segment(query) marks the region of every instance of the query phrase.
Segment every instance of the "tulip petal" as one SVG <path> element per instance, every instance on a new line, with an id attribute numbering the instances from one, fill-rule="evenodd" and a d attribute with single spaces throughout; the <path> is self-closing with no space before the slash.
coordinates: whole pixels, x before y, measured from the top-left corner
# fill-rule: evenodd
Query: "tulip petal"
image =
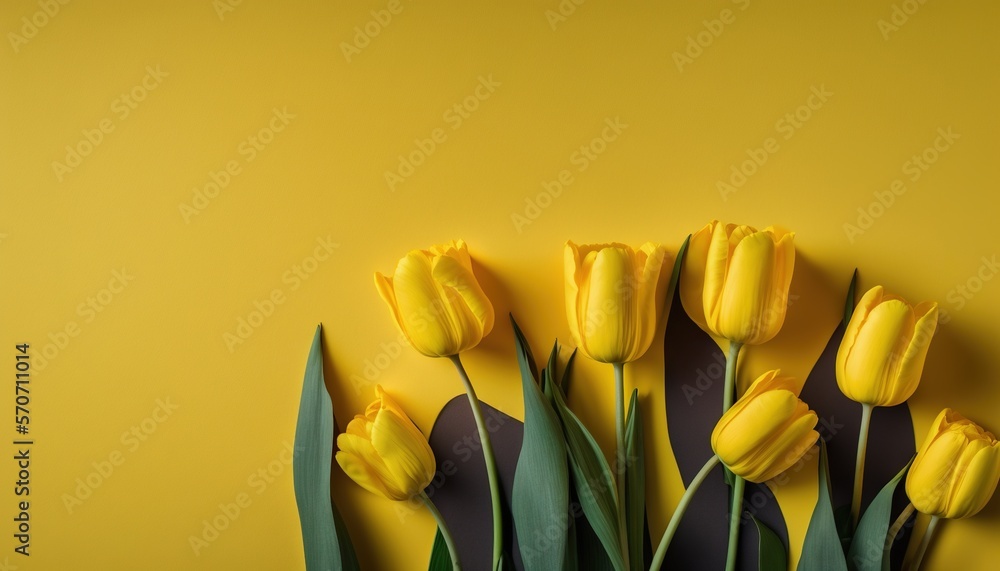
<path id="1" fill-rule="evenodd" d="M 720 302 L 716 307 L 714 313 L 708 316 L 710 325 L 714 324 L 717 331 L 724 337 L 741 342 L 754 344 L 768 341 L 778 331 L 769 329 L 772 319 L 772 308 L 778 303 L 783 310 L 786 301 L 774 280 L 775 268 L 775 244 L 767 233 L 758 232 L 743 239 L 736 247 L 733 253 Z"/>
<path id="2" fill-rule="evenodd" d="M 892 398 L 887 400 L 883 406 L 895 406 L 909 399 L 916 390 L 920 381 L 926 356 L 938 322 L 938 307 L 936 303 L 925 303 L 920 305 L 914 313 L 917 319 L 910 341 L 904 352 L 899 366 L 895 383 L 896 387 Z"/>
<path id="3" fill-rule="evenodd" d="M 631 254 L 622 248 L 606 248 L 597 252 L 590 273 L 588 298 L 584 315 L 586 324 L 593 325 L 587 333 L 587 353 L 596 360 L 603 362 L 625 362 L 630 354 L 636 335 L 637 286 L 634 282 L 635 271 Z"/>
<path id="4" fill-rule="evenodd" d="M 793 416 L 800 401 L 795 395 L 787 391 L 777 390 L 765 392 L 747 400 L 740 409 L 725 414 L 713 434 L 712 440 L 715 451 L 726 465 L 734 468 L 752 456 L 755 450 L 765 445 Z"/>
<path id="5" fill-rule="evenodd" d="M 375 449 L 370 440 L 350 434 L 343 433 L 337 437 L 337 445 L 339 450 L 353 455 L 367 468 L 369 474 L 373 476 L 379 483 L 385 491 L 385 495 L 396 500 L 408 499 L 406 492 L 399 487 L 392 472 Z"/>
<path id="6" fill-rule="evenodd" d="M 395 295 L 392 278 L 385 276 L 380 273 L 376 272 L 374 280 L 378 293 L 389 309 L 395 324 L 404 337 L 412 344 L 408 334 L 403 324 L 404 322 L 399 310 Z"/>
<path id="7" fill-rule="evenodd" d="M 716 223 L 714 228 L 706 259 L 703 292 L 703 312 L 708 329 L 721 335 L 717 325 L 718 314 L 721 308 L 722 297 L 728 276 L 730 255 L 730 245 L 726 227 Z"/>
<path id="8" fill-rule="evenodd" d="M 392 475 L 393 480 L 401 490 L 405 490 L 408 497 L 417 494 L 430 483 L 435 471 L 435 462 L 433 454 L 426 439 L 409 419 L 389 410 L 383 410 L 378 417 L 372 432 L 372 446 Z"/>
<path id="9" fill-rule="evenodd" d="M 398 314 L 401 318 L 400 323 L 411 326 L 406 332 L 413 346 L 422 353 L 429 356 L 448 356 L 457 354 L 458 346 L 455 327 L 447 317 L 447 302 L 439 286 L 433 279 L 430 258 L 423 252 L 413 251 L 399 261 L 393 279 Z"/>
<path id="10" fill-rule="evenodd" d="M 481 288 L 473 273 L 471 266 L 466 266 L 459 257 L 443 256 L 433 259 L 432 274 L 435 281 L 448 290 L 446 296 L 451 302 L 446 307 L 460 332 L 457 338 L 465 340 L 463 351 L 476 345 L 491 331 L 494 324 L 494 308 Z"/>
<path id="11" fill-rule="evenodd" d="M 979 440 L 982 445 L 978 447 L 972 457 L 968 459 L 968 467 L 954 485 L 951 500 L 948 507 L 949 517 L 963 518 L 972 516 L 979 512 L 990 500 L 1000 480 L 1000 445 L 994 440 L 992 444 Z"/>
<path id="12" fill-rule="evenodd" d="M 859 331 L 853 348 L 845 363 L 844 374 L 847 380 L 845 394 L 856 401 L 880 405 L 894 400 L 899 369 L 914 329 L 914 319 L 909 305 L 902 301 L 890 299 L 873 308 Z"/>
<path id="13" fill-rule="evenodd" d="M 385 487 L 374 470 L 359 456 L 349 452 L 341 451 L 336 452 L 336 460 L 347 476 L 368 491 L 384 497 L 391 500 L 396 500 Z"/>
<path id="14" fill-rule="evenodd" d="M 759 448 L 753 458 L 745 460 L 751 471 L 744 475 L 737 469 L 732 470 L 749 481 L 760 483 L 774 478 L 798 462 L 817 442 L 819 435 L 814 428 L 818 422 L 818 416 L 800 401 L 800 411 L 793 416 L 794 420 L 781 428 L 772 438 L 767 441 L 766 446 Z"/>
<path id="15" fill-rule="evenodd" d="M 668 283 L 667 270 L 672 267 L 671 258 L 662 245 L 646 242 L 636 253 L 635 265 L 639 273 L 637 277 L 638 283 L 638 292 L 636 303 L 637 334 L 633 342 L 632 351 L 628 358 L 629 362 L 636 359 L 646 352 L 654 339 L 666 300 L 666 290 Z"/>
<path id="16" fill-rule="evenodd" d="M 575 344 L 579 347 L 583 347 L 583 340 L 581 322 L 578 307 L 580 296 L 580 281 L 578 275 L 581 268 L 581 260 L 578 247 L 571 241 L 567 241 L 564 250 L 564 278 L 565 302 L 569 327 Z"/>
<path id="17" fill-rule="evenodd" d="M 712 242 L 715 226 L 719 225 L 718 221 L 713 221 L 691 235 L 680 278 L 680 294 L 682 305 L 690 319 L 696 323 L 702 330 L 709 331 L 705 316 L 704 293 L 709 251 Z"/>
<path id="18" fill-rule="evenodd" d="M 947 512 L 948 494 L 956 466 L 956 462 L 968 440 L 964 437 L 949 430 L 935 436 L 931 443 L 915 460 L 907 479 L 906 490 L 911 501 L 920 512 L 934 515 L 943 515 Z"/>

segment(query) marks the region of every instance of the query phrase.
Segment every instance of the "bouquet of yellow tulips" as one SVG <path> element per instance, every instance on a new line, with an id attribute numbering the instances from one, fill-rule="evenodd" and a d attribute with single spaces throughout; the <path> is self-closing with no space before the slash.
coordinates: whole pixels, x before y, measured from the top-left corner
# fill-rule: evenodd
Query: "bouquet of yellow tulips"
<path id="1" fill-rule="evenodd" d="M 447 358 L 455 368 L 478 434 L 477 455 L 489 484 L 491 540 L 475 550 L 455 539 L 449 528 L 465 529 L 464 519 L 438 509 L 430 486 L 439 467 L 429 440 L 381 385 L 375 387 L 375 400 L 338 434 L 323 376 L 321 328 L 316 331 L 307 363 L 295 439 L 294 476 L 307 570 L 359 569 L 350 535 L 330 496 L 330 475 L 335 465 L 366 490 L 391 500 L 425 506 L 439 524 L 428 569 L 628 570 L 672 568 L 788 570 L 787 533 L 769 488 L 818 453 L 818 495 L 797 567 L 800 571 L 918 569 L 941 520 L 971 517 L 988 503 L 1000 479 L 1000 445 L 992 434 L 949 408 L 941 412 L 915 457 L 875 463 L 878 469 L 865 471 L 873 417 L 912 429 L 905 403 L 917 389 L 938 319 L 937 303 L 911 304 L 876 285 L 855 304 L 852 280 L 843 322 L 805 385 L 775 369 L 740 383 L 739 364 L 745 352 L 776 337 L 785 322 L 795 261 L 794 233 L 713 222 L 692 235 L 673 253 L 655 242 L 635 248 L 622 244 L 564 245 L 565 309 L 576 350 L 564 364 L 557 344 L 539 372 L 525 336 L 511 315 L 525 411 L 515 466 L 499 465 L 492 440 L 501 436 L 489 422 L 499 412 L 480 402 L 460 354 L 474 349 L 494 329 L 495 308 L 475 276 L 467 246 L 462 240 L 405 255 L 390 276 L 375 274 L 375 286 L 404 338 L 422 355 Z M 667 415 L 696 414 L 698 429 L 669 433 L 687 487 L 664 530 L 650 530 L 646 517 L 646 454 L 656 454 L 643 437 L 643 395 L 627 389 L 625 365 L 642 358 L 665 326 Z M 567 402 L 575 352 L 612 367 L 615 451 L 607 455 Z M 694 355 L 724 361 L 724 383 L 714 387 L 693 372 Z M 930 517 L 920 541 L 905 549 L 915 511 Z M 858 420 L 847 425 L 833 425 L 829 406 L 839 406 Z M 899 483 L 905 480 L 906 505 L 892 501 Z M 670 407 L 687 398 L 689 412 Z M 857 445 L 842 438 L 857 429 Z M 500 472 L 513 473 L 505 490 Z"/>

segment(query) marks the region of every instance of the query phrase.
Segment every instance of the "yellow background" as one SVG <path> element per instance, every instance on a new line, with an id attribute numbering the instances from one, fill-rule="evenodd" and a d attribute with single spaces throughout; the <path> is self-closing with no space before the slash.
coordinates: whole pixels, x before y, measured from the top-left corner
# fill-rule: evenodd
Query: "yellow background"
<path id="1" fill-rule="evenodd" d="M 911 402 L 919 441 L 939 408 L 950 405 L 994 430 L 1000 429 L 997 340 L 1000 288 L 989 260 L 1000 252 L 996 237 L 1000 6 L 994 2 L 654 2 L 566 1 L 560 2 L 401 2 L 386 25 L 384 1 L 71 2 L 50 17 L 37 16 L 45 2 L 10 0 L 0 6 L 0 120 L 2 345 L 11 363 L 14 343 L 29 341 L 37 356 L 72 321 L 79 330 L 32 379 L 32 556 L 13 555 L 13 461 L 0 461 L 3 553 L 22 569 L 300 569 L 304 566 L 286 444 L 292 442 L 303 367 L 315 324 L 322 322 L 336 413 L 343 423 L 374 397 L 364 382 L 366 360 L 386 365 L 377 378 L 428 432 L 440 407 L 461 389 L 449 364 L 404 349 L 371 280 L 374 271 L 390 272 L 405 251 L 460 237 L 467 240 L 499 318 L 494 332 L 464 359 L 482 398 L 518 418 L 523 410 L 507 312 L 514 312 L 541 356 L 555 337 L 569 342 L 562 301 L 562 244 L 573 241 L 661 241 L 675 251 L 685 236 L 713 218 L 796 230 L 797 263 L 786 327 L 772 343 L 752 350 L 746 376 L 777 366 L 804 379 L 838 319 L 850 272 L 860 266 L 863 290 L 878 283 L 913 300 L 936 299 L 951 315 L 934 340 L 921 388 Z M 335 475 L 336 495 L 367 569 L 419 569 L 427 559 L 434 523 L 423 511 L 401 522 L 394 507 Z M 658 535 L 682 491 L 664 430 L 660 352 L 654 350 L 626 373 L 640 388 L 650 417 L 651 526 Z M 979 517 L 945 525 L 927 567 L 983 569 L 999 555 L 1000 503 L 994 501 Z M 572 403 L 609 451 L 613 441 L 610 368 L 583 360 Z M 778 492 L 797 554 L 815 495 L 812 464 Z M 717 184 L 771 136 L 779 147 L 736 192 L 721 194 Z M 198 555 L 188 541 L 243 492 L 251 503 Z M 125 459 L 82 504 L 68 511 L 63 499 L 116 450 Z M 224 338 L 276 289 L 284 301 L 232 352 Z M 384 177 L 437 129 L 445 139 L 392 191 Z M 199 213 L 185 219 L 181 209 L 233 160 L 239 172 Z M 53 167 L 104 120 L 113 127 L 71 173 Z M 933 145 L 940 128 L 958 135 L 913 182 L 906 163 Z M 275 108 L 294 115 L 250 161 L 241 144 L 270 126 Z M 96 314 L 81 308 L 124 268 L 133 279 Z M 457 127 L 451 110 L 491 77 L 496 84 Z M 132 451 L 121 435 L 144 422 L 155 430 Z M 907 188 L 887 208 L 870 207 L 898 178 Z M 574 179 L 556 196 L 538 196 L 565 168 Z M 627 125 L 613 142 L 591 143 L 615 118 Z M 319 238 L 338 244 L 326 260 L 308 265 Z M 578 148 L 591 144 L 604 151 L 581 172 Z M 876 213 L 859 235 L 845 231 L 845 223 L 859 225 L 859 207 Z M 151 420 L 159 398 L 178 406 L 162 423 Z M 145 98 L 124 116 L 121 97 L 134 89 Z M 285 279 L 297 264 L 314 270 L 304 282 Z M 799 112 L 801 121 L 788 140 L 786 114 Z M 957 285 L 977 289 L 961 299 Z M 168 75 L 147 79 L 148 67 Z"/>

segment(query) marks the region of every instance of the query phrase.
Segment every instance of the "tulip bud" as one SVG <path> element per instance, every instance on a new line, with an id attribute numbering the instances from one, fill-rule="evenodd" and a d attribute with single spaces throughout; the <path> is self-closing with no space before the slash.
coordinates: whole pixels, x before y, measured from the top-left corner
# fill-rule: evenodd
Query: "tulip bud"
<path id="1" fill-rule="evenodd" d="M 748 390 L 721 418 L 714 429 L 711 440 L 713 450 L 731 471 L 749 481 L 760 483 L 775 477 L 797 463 L 817 441 L 820 434 L 814 429 L 818 421 L 817 414 L 798 398 L 799 388 L 792 378 L 778 376 L 780 371 L 774 370 L 761 375 Z"/>
<path id="2" fill-rule="evenodd" d="M 881 286 L 876 286 L 867 292 L 860 300 L 847 327 L 837 355 L 836 366 L 837 381 L 841 391 L 849 398 L 861 403 L 877 406 L 895 406 L 910 398 L 918 386 L 927 352 L 936 328 L 938 317 L 938 305 L 932 302 L 925 302 L 913 307 L 900 297 L 886 294 Z"/>
<path id="3" fill-rule="evenodd" d="M 773 338 L 782 327 L 786 313 L 790 283 L 793 275 L 795 252 L 793 242 L 794 234 L 775 230 L 772 226 L 760 231 L 750 226 L 726 225 L 713 221 L 692 236 L 681 279 L 681 299 L 686 312 L 703 330 L 739 344 L 761 344 Z"/>
<path id="4" fill-rule="evenodd" d="M 491 331 L 494 323 L 494 309 L 475 277 L 465 241 L 459 240 L 445 245 L 435 246 L 428 250 L 414 250 L 400 260 L 392 277 L 375 273 L 375 283 L 380 295 L 389 307 L 399 329 L 417 351 L 430 357 L 451 357 L 474 347 Z"/>
<path id="5" fill-rule="evenodd" d="M 994 436 L 960 414 L 950 409 L 944 409 L 937 417 L 930 430 L 907 475 L 906 490 L 908 497 L 918 511 L 934 516 L 955 519 L 969 517 L 976 514 L 989 502 L 1000 479 L 1000 444 Z"/>
<path id="6" fill-rule="evenodd" d="M 377 400 L 368 406 L 364 415 L 357 415 L 348 425 L 345 433 L 338 435 L 336 460 L 350 478 L 369 491 L 395 501 L 409 500 L 422 492 L 432 482 L 436 467 L 435 458 L 427 440 L 402 409 L 377 384 L 376 389 Z"/>
<path id="7" fill-rule="evenodd" d="M 668 270 L 672 265 L 670 256 L 661 245 L 648 242 L 637 250 L 623 244 L 578 245 L 568 241 L 565 248 L 565 298 L 570 331 L 579 349 L 595 360 L 608 363 L 623 363 L 633 361 L 642 356 L 652 343 L 666 300 L 666 289 L 669 281 Z"/>

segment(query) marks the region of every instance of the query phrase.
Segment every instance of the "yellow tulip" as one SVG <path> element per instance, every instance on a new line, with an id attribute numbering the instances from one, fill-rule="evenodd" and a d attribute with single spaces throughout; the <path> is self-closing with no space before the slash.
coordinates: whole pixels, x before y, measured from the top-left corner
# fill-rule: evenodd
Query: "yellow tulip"
<path id="1" fill-rule="evenodd" d="M 377 400 L 368 406 L 364 415 L 357 415 L 348 425 L 345 433 L 338 435 L 336 460 L 350 478 L 369 491 L 395 501 L 408 500 L 420 494 L 430 483 L 435 473 L 436 465 L 433 453 L 425 437 L 398 405 L 377 384 L 376 389 Z"/>
<path id="2" fill-rule="evenodd" d="M 608 363 L 623 363 L 635 360 L 642 356 L 651 344 L 657 329 L 657 323 L 667 302 L 665 294 L 669 279 L 668 271 L 672 265 L 670 256 L 661 245 L 648 242 L 636 250 L 626 245 L 616 243 L 578 246 L 570 241 L 565 245 L 565 299 L 570 330 L 576 344 L 585 354 L 598 361 Z"/>
<path id="3" fill-rule="evenodd" d="M 749 481 L 760 483 L 776 477 L 799 461 L 818 440 L 819 434 L 814 429 L 818 421 L 817 414 L 798 398 L 799 389 L 794 379 L 778 376 L 781 371 L 773 370 L 760 376 L 742 397 L 721 418 L 714 429 L 711 440 L 713 450 L 731 471 Z"/>
<path id="4" fill-rule="evenodd" d="M 938 322 L 938 305 L 933 302 L 925 302 L 913 307 L 900 297 L 886 294 L 881 286 L 876 286 L 867 292 L 860 300 L 847 327 L 837 355 L 836 368 L 837 381 L 841 391 L 849 398 L 861 403 L 876 406 L 896 406 L 910 398 L 918 386 L 927 352 Z"/>
<path id="5" fill-rule="evenodd" d="M 413 250 L 399 261 L 392 277 L 387 277 L 379 273 L 375 273 L 375 284 L 382 298 L 388 305 L 399 329 L 417 351 L 430 357 L 451 357 L 474 347 L 491 331 L 494 323 L 494 309 L 475 277 L 465 241 L 459 240 L 425 250 Z"/>
<path id="6" fill-rule="evenodd" d="M 1000 444 L 994 436 L 960 414 L 950 409 L 944 409 L 937 417 L 913 463 L 906 478 L 906 492 L 917 511 L 934 516 L 952 519 L 969 517 L 976 514 L 989 502 L 1000 479 Z"/>
<path id="7" fill-rule="evenodd" d="M 794 233 L 786 233 L 770 227 L 760 231 L 745 225 L 725 225 L 714 220 L 692 236 L 681 278 L 681 299 L 686 312 L 704 330 L 739 344 L 761 344 L 773 338 L 781 328 L 786 314 L 789 288 L 793 273 L 795 252 L 793 243 Z"/>

